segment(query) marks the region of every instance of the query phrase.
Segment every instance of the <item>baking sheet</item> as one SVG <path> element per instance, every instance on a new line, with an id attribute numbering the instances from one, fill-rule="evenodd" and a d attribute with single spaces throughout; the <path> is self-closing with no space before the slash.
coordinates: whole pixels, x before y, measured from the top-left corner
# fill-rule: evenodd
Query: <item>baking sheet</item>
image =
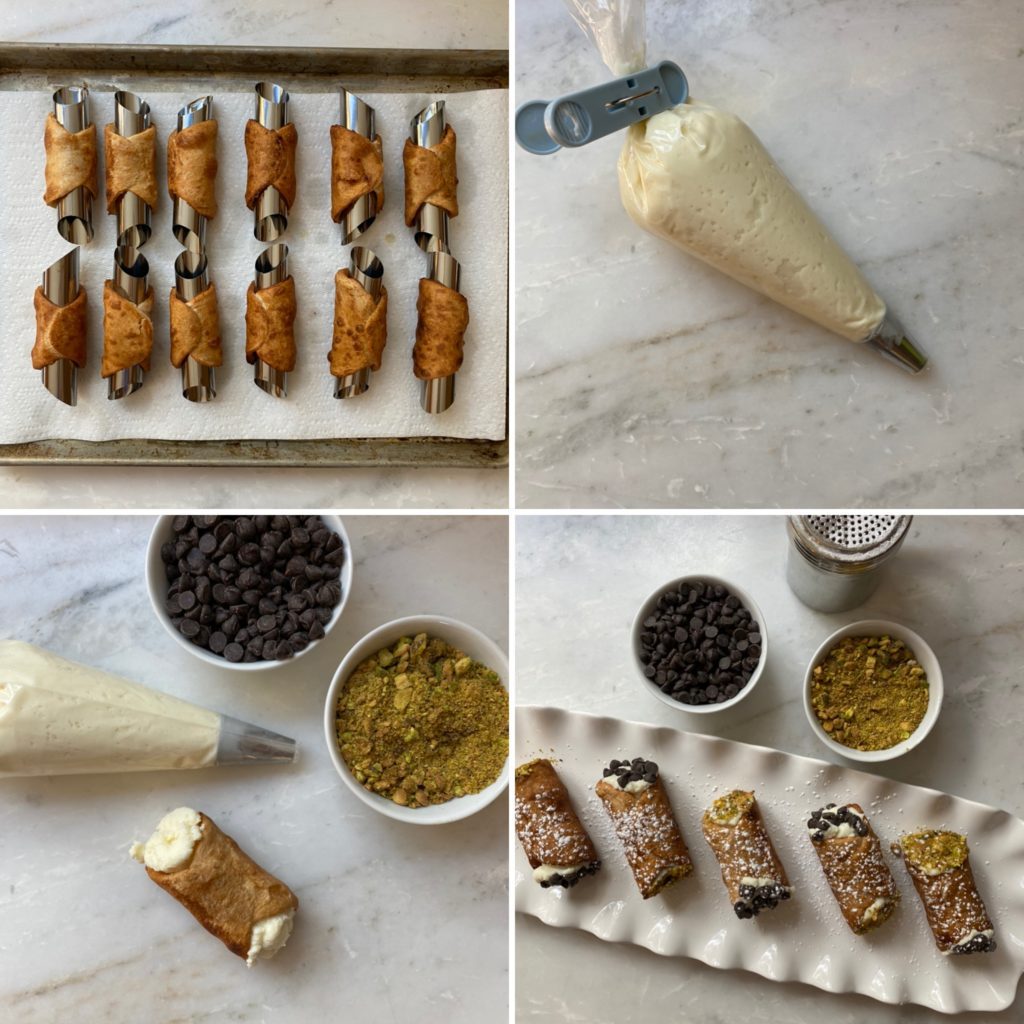
<path id="1" fill-rule="evenodd" d="M 158 130 L 161 204 L 154 216 L 154 235 L 145 248 L 156 293 L 154 363 L 143 390 L 127 399 L 110 403 L 98 371 L 102 332 L 102 282 L 110 273 L 116 223 L 101 198 L 94 206 L 95 239 L 82 251 L 82 278 L 90 297 L 90 365 L 79 376 L 79 406 L 67 409 L 45 392 L 27 357 L 35 334 L 31 297 L 45 267 L 69 247 L 57 234 L 55 213 L 41 202 L 43 163 L 41 127 L 50 104 L 48 91 L 0 91 L 0 131 L 5 139 L 4 170 L 9 189 L 0 208 L 0 231 L 6 243 L 0 257 L 0 270 L 10 294 L 25 298 L 8 306 L 3 325 L 6 372 L 0 380 L 0 444 L 59 437 L 91 441 L 130 438 L 192 442 L 247 439 L 442 438 L 504 439 L 506 430 L 507 160 L 507 92 L 499 88 L 446 94 L 449 117 L 460 139 L 460 216 L 452 221 L 452 250 L 463 265 L 463 288 L 470 302 L 471 320 L 455 406 L 440 416 L 429 416 L 419 407 L 419 385 L 410 372 L 416 290 L 425 262 L 402 218 L 401 148 L 411 118 L 434 94 L 359 91 L 378 111 L 378 128 L 384 141 L 386 206 L 368 235 L 361 240 L 383 258 L 389 297 L 389 340 L 383 367 L 364 396 L 344 402 L 333 399 L 333 380 L 325 369 L 333 307 L 333 272 L 348 262 L 338 227 L 329 220 L 329 125 L 338 121 L 338 98 L 332 82 L 278 78 L 292 93 L 291 113 L 299 133 L 299 192 L 286 235 L 300 303 L 296 334 L 300 355 L 287 400 L 276 400 L 256 389 L 244 353 L 244 296 L 260 246 L 252 234 L 252 215 L 243 200 L 246 165 L 242 134 L 253 107 L 251 84 L 211 82 L 220 128 L 218 190 L 219 213 L 207 232 L 212 278 L 218 287 L 225 365 L 218 370 L 218 398 L 208 405 L 194 405 L 181 399 L 178 373 L 167 361 L 167 294 L 173 283 L 173 261 L 180 249 L 170 230 L 170 206 L 165 187 L 165 145 L 179 107 L 199 93 L 191 82 L 113 74 L 99 83 L 79 74 L 91 86 L 91 114 L 99 130 L 110 119 L 115 88 L 137 90 L 151 105 Z"/>
<path id="2" fill-rule="evenodd" d="M 635 943 L 662 955 L 694 957 L 714 967 L 744 969 L 774 980 L 800 981 L 833 992 L 857 992 L 886 1003 L 914 1002 L 945 1013 L 1002 1009 L 1012 1003 L 1024 963 L 1024 822 L 1010 814 L 971 801 L 802 756 L 704 735 L 547 707 L 519 707 L 516 714 L 516 764 L 538 757 L 552 758 L 603 861 L 600 871 L 569 889 L 539 887 L 518 842 L 514 858 L 515 906 L 552 926 L 580 928 L 608 941 Z M 631 759 L 639 755 L 657 762 L 695 866 L 693 875 L 645 902 L 640 896 L 605 811 L 592 788 L 610 758 Z M 922 907 L 904 866 L 888 852 L 888 844 L 904 832 L 921 827 L 950 828 L 968 835 L 973 872 L 994 924 L 998 948 L 994 953 L 945 958 L 937 950 Z M 856 937 L 845 924 L 805 830 L 809 812 L 831 801 L 861 803 L 872 822 L 903 898 L 890 920 L 866 936 Z M 795 891 L 791 899 L 752 920 L 739 920 L 732 911 L 715 858 L 701 834 L 700 818 L 713 797 L 733 788 L 755 789 L 767 827 Z"/>

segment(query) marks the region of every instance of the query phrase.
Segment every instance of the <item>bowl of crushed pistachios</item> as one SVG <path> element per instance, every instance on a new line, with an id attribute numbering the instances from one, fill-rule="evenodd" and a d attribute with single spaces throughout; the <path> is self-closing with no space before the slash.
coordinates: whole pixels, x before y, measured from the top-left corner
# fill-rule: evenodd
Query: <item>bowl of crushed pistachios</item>
<path id="1" fill-rule="evenodd" d="M 386 816 L 416 824 L 441 824 L 463 819 L 483 809 L 505 791 L 508 785 L 509 727 L 508 661 L 500 647 L 474 627 L 444 616 L 422 615 L 393 620 L 368 633 L 349 650 L 334 676 L 326 698 L 324 722 L 328 750 L 339 776 L 363 803 Z"/>
<path id="2" fill-rule="evenodd" d="M 943 679 L 938 659 L 922 637 L 898 623 L 880 620 L 865 620 L 846 625 L 827 638 L 814 653 L 805 675 L 803 695 L 804 711 L 815 735 L 829 750 L 851 760 L 875 763 L 894 759 L 914 749 L 928 736 L 938 717 L 943 699 Z"/>

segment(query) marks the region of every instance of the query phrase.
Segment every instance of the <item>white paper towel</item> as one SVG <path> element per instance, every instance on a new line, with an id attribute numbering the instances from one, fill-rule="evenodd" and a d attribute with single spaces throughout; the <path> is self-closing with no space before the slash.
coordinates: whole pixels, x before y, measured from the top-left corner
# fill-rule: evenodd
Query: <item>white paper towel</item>
<path id="1" fill-rule="evenodd" d="M 253 214 L 244 205 L 246 164 L 242 132 L 255 107 L 254 91 L 214 92 L 214 110 L 219 122 L 217 195 L 219 210 L 207 233 L 210 273 L 218 292 L 224 363 L 217 371 L 217 399 L 195 405 L 181 397 L 180 372 L 169 363 L 168 295 L 174 281 L 173 263 L 181 248 L 171 231 L 171 203 L 166 192 L 166 138 L 176 126 L 176 110 L 199 94 L 136 87 L 130 78 L 90 90 L 90 112 L 99 134 L 101 194 L 103 189 L 102 127 L 113 119 L 113 90 L 136 90 L 150 103 L 158 135 L 159 205 L 153 219 L 153 236 L 144 248 L 155 293 L 153 361 L 143 389 L 123 400 L 107 400 L 107 382 L 100 378 L 103 281 L 111 276 L 117 217 L 106 214 L 103 195 L 94 202 L 95 238 L 81 250 L 81 276 L 89 301 L 89 362 L 80 374 L 78 407 L 67 408 L 45 390 L 29 359 L 35 331 L 32 297 L 46 267 L 70 248 L 56 231 L 56 212 L 43 203 L 44 173 L 43 124 L 52 105 L 49 92 L 13 91 L 0 92 L 3 197 L 0 206 L 3 372 L 0 376 L 0 443 L 56 438 L 95 440 L 134 438 L 189 440 L 448 436 L 466 438 L 504 439 L 506 416 L 508 140 L 507 90 L 446 93 L 446 113 L 458 136 L 460 215 L 451 221 L 451 249 L 462 266 L 461 287 L 469 302 L 470 322 L 454 405 L 442 415 L 423 412 L 411 360 L 418 281 L 425 273 L 425 257 L 404 224 L 402 149 L 412 116 L 436 96 L 402 93 L 359 93 L 375 109 L 385 157 L 385 208 L 369 232 L 355 243 L 372 248 L 383 261 L 389 297 L 388 340 L 381 371 L 373 375 L 370 390 L 355 399 L 335 400 L 326 359 L 331 339 L 335 271 L 349 264 L 348 248 L 341 247 L 341 228 L 330 220 L 330 125 L 339 122 L 339 94 L 291 89 L 290 113 L 298 132 L 297 197 L 285 237 L 297 290 L 297 369 L 290 375 L 288 399 L 275 399 L 256 388 L 245 356 L 244 299 L 262 245 L 253 236 Z"/>

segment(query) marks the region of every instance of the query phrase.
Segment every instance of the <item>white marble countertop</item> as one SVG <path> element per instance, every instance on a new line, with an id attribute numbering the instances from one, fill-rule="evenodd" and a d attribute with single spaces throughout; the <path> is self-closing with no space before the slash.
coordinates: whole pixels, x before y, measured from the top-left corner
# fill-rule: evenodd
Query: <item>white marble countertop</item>
<path id="1" fill-rule="evenodd" d="M 242 674 L 208 667 L 172 642 L 149 608 L 142 571 L 151 517 L 11 517 L 0 520 L 0 618 L 3 636 L 26 640 L 298 738 L 301 756 L 294 766 L 0 780 L 0 1018 L 7 1024 L 239 1021 L 249 1024 L 300 1024 L 326 1020 L 464 1022 L 505 1019 L 508 991 L 507 799 L 500 799 L 474 817 L 451 825 L 421 828 L 384 818 L 363 805 L 339 780 L 324 744 L 322 717 L 326 687 L 347 648 L 372 627 L 400 615 L 436 610 L 470 622 L 508 649 L 506 517 L 345 518 L 356 560 L 352 596 L 337 629 L 309 656 L 266 673 Z M 152 882 L 127 853 L 132 839 L 145 839 L 165 811 L 186 803 L 204 810 L 267 869 L 279 875 L 301 899 L 295 930 L 285 950 L 250 971 Z"/>
<path id="2" fill-rule="evenodd" d="M 827 760 L 837 760 L 813 737 L 800 704 L 799 689 L 808 660 L 822 640 L 844 623 L 874 617 L 897 620 L 924 636 L 943 666 L 945 707 L 932 733 L 916 750 L 898 760 L 879 765 L 880 773 L 1024 814 L 1020 785 L 1024 699 L 1018 677 L 1024 657 L 1024 525 L 1017 519 L 918 517 L 888 576 L 864 607 L 829 616 L 805 608 L 784 581 L 787 541 L 782 517 L 524 517 L 517 519 L 516 665 L 518 703 L 554 706 L 716 734 Z M 891 1007 L 857 995 L 836 996 L 796 983 L 775 983 L 741 971 L 722 972 L 693 960 L 660 957 L 637 947 L 607 943 L 572 929 L 552 929 L 525 915 L 516 915 L 516 996 L 518 1021 L 635 1024 L 674 1020 L 697 1024 L 742 1020 L 766 1024 L 860 1024 L 935 1024 L 949 1018 L 917 1006 Z M 630 661 L 629 632 L 634 613 L 651 591 L 671 578 L 700 571 L 721 575 L 748 591 L 765 614 L 770 657 L 756 691 L 724 722 L 673 710 L 643 691 Z M 1011 1008 L 999 1014 L 965 1014 L 957 1021 L 1019 1020 L 1024 1012 L 1023 990 Z"/>
<path id="3" fill-rule="evenodd" d="M 185 0 L 170 7 L 155 0 L 139 3 L 117 0 L 100 7 L 88 0 L 71 0 L 60 5 L 7 4 L 2 32 L 6 41 L 37 42 L 198 44 L 505 49 L 508 45 L 508 6 L 505 0 L 440 0 L 411 4 L 403 0 L 377 0 L 369 11 L 355 0 L 300 0 L 284 9 L 272 0 L 256 0 L 242 5 Z M 169 508 L 259 507 L 264 506 L 374 508 L 508 508 L 508 472 L 503 470 L 385 469 L 325 470 L 201 469 L 20 467 L 0 466 L 0 505 L 12 508 Z"/>
<path id="4" fill-rule="evenodd" d="M 1024 453 L 1017 413 L 1024 372 L 1024 293 L 1019 286 L 1019 235 L 1024 216 L 1024 130 L 1019 101 L 1024 85 L 1020 6 L 1013 0 L 889 4 L 884 0 L 690 4 L 648 0 L 648 63 L 674 58 L 687 73 L 693 95 L 741 115 L 931 357 L 930 370 L 915 379 L 759 296 L 636 227 L 620 205 L 615 167 L 621 138 L 542 158 L 516 150 L 517 491 L 521 507 L 785 507 L 818 506 L 1017 507 L 1024 478 Z M 519 3 L 516 24 L 516 101 L 556 96 L 611 77 L 559 0 Z"/>

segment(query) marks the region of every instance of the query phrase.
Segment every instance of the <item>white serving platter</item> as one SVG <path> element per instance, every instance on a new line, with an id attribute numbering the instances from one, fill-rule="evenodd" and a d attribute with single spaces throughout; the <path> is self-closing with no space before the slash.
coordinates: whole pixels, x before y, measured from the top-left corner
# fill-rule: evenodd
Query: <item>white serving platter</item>
<path id="1" fill-rule="evenodd" d="M 749 970 L 772 980 L 800 981 L 831 992 L 857 992 L 887 1003 L 917 1003 L 940 1012 L 999 1011 L 1012 1003 L 1024 964 L 1024 821 L 1006 812 L 960 798 L 805 757 L 710 736 L 545 707 L 519 707 L 516 716 L 516 763 L 547 756 L 554 762 L 603 861 L 601 871 L 570 889 L 542 889 L 534 880 L 524 853 L 516 843 L 514 878 L 516 909 L 553 926 L 580 928 L 608 941 L 634 943 L 662 955 L 696 958 L 714 967 Z M 640 756 L 657 762 L 695 865 L 695 874 L 648 901 L 642 900 L 594 787 L 609 759 Z M 999 948 L 990 954 L 946 958 L 937 951 L 923 910 L 903 865 L 888 852 L 888 844 L 903 832 L 926 826 L 948 828 L 967 834 L 976 880 L 994 924 Z M 880 837 L 903 898 L 893 917 L 876 932 L 857 938 L 846 926 L 827 884 L 805 829 L 809 812 L 831 801 L 861 803 Z M 734 788 L 755 789 L 765 822 L 795 889 L 793 899 L 750 921 L 734 917 L 716 862 L 700 831 L 700 815 L 715 795 Z"/>

